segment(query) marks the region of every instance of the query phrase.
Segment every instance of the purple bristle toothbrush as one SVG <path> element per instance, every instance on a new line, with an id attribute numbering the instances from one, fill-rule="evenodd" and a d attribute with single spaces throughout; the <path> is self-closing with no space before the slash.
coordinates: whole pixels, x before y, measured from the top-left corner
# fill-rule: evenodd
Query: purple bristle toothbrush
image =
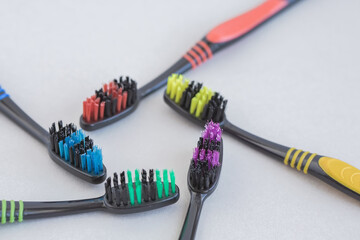
<path id="1" fill-rule="evenodd" d="M 189 169 L 187 178 L 188 186 L 191 196 L 190 204 L 187 213 L 179 239 L 194 239 L 203 203 L 208 196 L 214 191 L 218 183 L 222 165 L 223 145 L 221 135 L 222 131 L 218 123 L 214 123 L 212 122 L 207 123 L 201 137 L 199 139 L 197 146 L 194 150 L 193 155 Z"/>

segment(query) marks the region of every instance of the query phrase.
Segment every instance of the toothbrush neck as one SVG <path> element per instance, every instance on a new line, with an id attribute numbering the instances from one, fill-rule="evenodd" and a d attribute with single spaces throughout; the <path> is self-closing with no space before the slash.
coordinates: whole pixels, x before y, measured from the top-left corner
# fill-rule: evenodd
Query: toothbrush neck
<path id="1" fill-rule="evenodd" d="M 7 117 L 13 121 L 24 130 L 30 134 L 32 136 L 45 145 L 49 144 L 49 135 L 45 129 L 44 129 L 26 114 L 21 108 L 17 106 L 17 104 L 8 97 L 9 98 L 2 99 L 0 102 L 0 111 L 4 113 Z"/>
<path id="2" fill-rule="evenodd" d="M 225 120 L 223 128 L 224 130 L 225 131 L 230 133 L 237 138 L 250 144 L 253 146 L 258 147 L 259 149 L 276 156 L 281 160 L 283 160 L 286 155 L 286 154 L 289 149 L 288 147 L 275 143 L 262 138 L 248 132 L 234 125 L 230 122 L 227 120 Z"/>
<path id="3" fill-rule="evenodd" d="M 139 89 L 140 98 L 144 98 L 147 96 L 160 88 L 165 85 L 169 76 L 174 73 L 181 74 L 191 69 L 191 65 L 188 61 L 183 58 L 179 60 L 164 72 L 154 79 Z"/>
<path id="4" fill-rule="evenodd" d="M 24 219 L 29 219 L 49 217 L 60 216 L 93 211 L 99 210 L 104 207 L 103 200 L 103 196 L 101 197 L 89 199 L 68 201 L 48 202 L 24 202 Z"/>

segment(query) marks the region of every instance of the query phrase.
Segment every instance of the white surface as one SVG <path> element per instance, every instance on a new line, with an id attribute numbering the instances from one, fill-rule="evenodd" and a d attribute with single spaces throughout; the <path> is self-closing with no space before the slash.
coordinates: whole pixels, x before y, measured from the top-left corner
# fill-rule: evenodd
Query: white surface
<path id="1" fill-rule="evenodd" d="M 176 2 L 162 1 L 156 5 L 151 1 L 65 1 L 54 3 L 47 1 L 9 1 L 0 1 L 0 73 L 1 85 L 24 110 L 45 128 L 58 119 L 77 124 L 82 108 L 81 102 L 103 83 L 123 74 L 129 74 L 142 86 L 174 62 L 214 26 L 251 8 L 262 1 L 180 1 Z M 230 120 L 245 129 L 273 141 L 341 159 L 360 168 L 360 132 L 359 61 L 360 51 L 359 16 L 360 2 L 355 0 L 345 1 L 330 0 L 326 1 L 307 0 L 299 3 L 239 42 L 218 54 L 210 61 L 185 75 L 219 91 L 229 99 L 227 114 Z M 358 239 L 360 210 L 358 202 L 313 177 L 302 174 L 246 146 L 226 134 L 224 140 L 224 166 L 218 190 L 205 202 L 198 229 L 197 239 Z M 103 148 L 105 163 L 110 172 L 139 168 L 174 168 L 182 196 L 177 204 L 154 211 L 126 216 L 109 214 L 102 212 L 28 221 L 20 224 L 8 224 L 0 227 L 1 239 L 162 239 L 177 239 L 189 204 L 189 196 L 186 184 L 186 174 L 191 156 L 201 129 L 181 117 L 167 106 L 162 99 L 163 89 L 144 100 L 131 116 L 104 129 L 89 134 Z M 94 197 L 103 193 L 103 185 L 93 186 L 70 175 L 50 160 L 44 147 L 0 113 L 1 198 L 19 200 L 62 200 Z"/>

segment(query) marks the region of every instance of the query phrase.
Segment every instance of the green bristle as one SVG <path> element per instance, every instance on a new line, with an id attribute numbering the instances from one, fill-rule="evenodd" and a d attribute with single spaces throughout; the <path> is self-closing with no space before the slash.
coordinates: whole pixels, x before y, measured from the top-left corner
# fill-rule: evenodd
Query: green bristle
<path id="1" fill-rule="evenodd" d="M 129 169 L 127 172 L 128 180 L 128 184 L 129 196 L 131 205 L 134 205 L 135 201 L 134 196 L 134 192 L 132 178 L 131 172 Z"/>
<path id="2" fill-rule="evenodd" d="M 166 197 L 169 196 L 169 184 L 168 175 L 168 171 L 169 170 L 165 169 L 163 171 L 163 178 L 165 195 Z"/>
<path id="3" fill-rule="evenodd" d="M 141 185 L 140 176 L 139 171 L 137 168 L 135 171 L 135 180 L 136 186 Z"/>
<path id="4" fill-rule="evenodd" d="M 172 193 L 175 193 L 176 189 L 175 184 L 175 177 L 174 172 L 172 169 L 170 172 L 171 185 Z"/>
<path id="5" fill-rule="evenodd" d="M 142 197 L 141 199 L 142 188 L 141 184 L 137 185 L 136 186 L 136 191 L 137 201 L 140 205 L 141 203 L 141 201 Z"/>
<path id="6" fill-rule="evenodd" d="M 162 198 L 163 186 L 162 181 L 161 183 L 160 171 L 158 170 L 156 170 L 156 183 L 158 192 L 158 196 L 160 200 Z"/>

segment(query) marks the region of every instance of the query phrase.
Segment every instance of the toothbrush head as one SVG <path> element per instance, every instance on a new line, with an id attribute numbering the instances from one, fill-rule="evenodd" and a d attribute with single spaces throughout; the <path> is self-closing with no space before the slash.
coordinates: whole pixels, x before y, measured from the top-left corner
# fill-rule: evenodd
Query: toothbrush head
<path id="1" fill-rule="evenodd" d="M 61 166 L 73 174 L 91 183 L 98 184 L 104 181 L 106 177 L 106 168 L 103 164 L 102 149 L 95 145 L 92 139 L 88 135 L 87 137 L 82 129 L 77 130 L 76 126 L 71 123 L 64 126 L 62 121 L 58 121 L 58 130 L 54 122 L 49 129 L 50 138 L 49 153 L 52 159 Z"/>
<path id="2" fill-rule="evenodd" d="M 222 132 L 219 123 L 214 123 L 211 121 L 205 125 L 205 129 L 202 134 L 198 141 L 197 146 L 194 150 L 193 155 L 189 169 L 188 176 L 188 186 L 191 191 L 200 193 L 205 194 L 211 194 L 215 189 L 218 183 L 222 165 L 223 148 L 222 137 L 221 139 Z"/>
<path id="3" fill-rule="evenodd" d="M 192 121 L 203 126 L 206 122 L 211 121 L 218 123 L 223 126 L 226 119 L 225 112 L 227 101 L 218 92 L 214 92 L 209 88 L 200 83 L 196 83 L 184 78 L 182 75 L 174 74 L 168 77 L 167 88 L 164 94 L 164 100 L 168 105 L 179 113 Z"/>
<path id="4" fill-rule="evenodd" d="M 102 88 L 95 91 L 95 94 L 83 101 L 83 113 L 80 118 L 80 126 L 84 129 L 90 131 L 98 129 L 108 125 L 125 117 L 134 111 L 138 105 L 139 101 L 139 98 L 136 81 L 127 76 L 128 77 L 120 77 L 119 80 L 115 79 L 108 84 L 104 84 Z"/>
<path id="5" fill-rule="evenodd" d="M 163 170 L 163 181 L 161 178 L 161 174 L 159 170 L 154 173 L 154 169 L 150 169 L 148 174 L 144 169 L 140 172 L 139 170 L 135 170 L 135 176 L 133 182 L 132 174 L 129 170 L 125 173 L 123 170 L 119 175 L 115 172 L 112 181 L 110 176 L 105 183 L 105 187 L 104 204 L 108 211 L 111 211 L 123 214 L 141 212 L 151 210 L 172 204 L 178 201 L 180 194 L 178 186 L 175 183 L 175 176 L 173 171 Z M 169 176 L 170 174 L 170 181 L 169 182 Z M 128 180 L 126 181 L 126 176 Z"/>

